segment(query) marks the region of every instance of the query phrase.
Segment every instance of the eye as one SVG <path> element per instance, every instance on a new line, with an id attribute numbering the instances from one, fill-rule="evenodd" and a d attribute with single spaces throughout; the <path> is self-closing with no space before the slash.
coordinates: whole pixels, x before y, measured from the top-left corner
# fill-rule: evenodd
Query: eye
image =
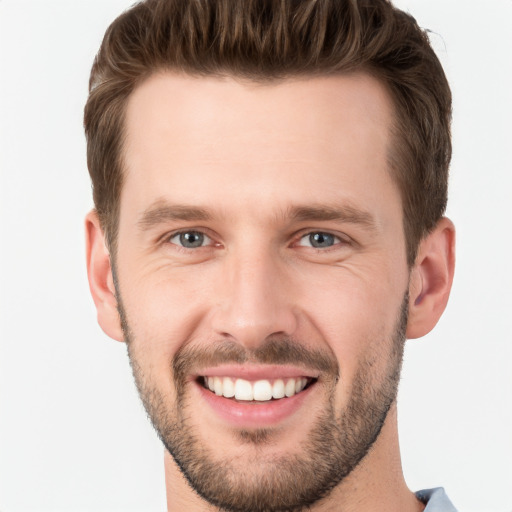
<path id="1" fill-rule="evenodd" d="M 313 232 L 303 236 L 300 240 L 298 245 L 308 247 L 312 247 L 318 249 L 322 249 L 331 247 L 341 242 L 340 238 L 332 234 L 324 232 Z"/>
<path id="2" fill-rule="evenodd" d="M 193 249 L 205 246 L 205 245 L 209 245 L 213 242 L 208 236 L 201 232 L 197 231 L 185 231 L 174 234 L 170 237 L 169 242 L 187 249 Z"/>

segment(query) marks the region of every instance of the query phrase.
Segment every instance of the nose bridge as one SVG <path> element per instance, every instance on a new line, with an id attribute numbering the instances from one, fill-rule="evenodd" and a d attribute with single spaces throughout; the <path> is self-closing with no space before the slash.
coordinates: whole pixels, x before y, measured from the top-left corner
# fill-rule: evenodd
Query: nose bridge
<path id="1" fill-rule="evenodd" d="M 219 334 L 233 338 L 239 343 L 249 347 L 255 347 L 262 343 L 271 335 L 292 335 L 296 327 L 296 319 L 288 293 L 289 288 L 286 284 L 287 279 L 284 271 L 283 264 L 277 254 L 267 247 L 251 245 L 231 251 L 224 264 L 224 282 L 220 284 L 223 288 L 221 299 L 215 319 L 215 331 Z"/>

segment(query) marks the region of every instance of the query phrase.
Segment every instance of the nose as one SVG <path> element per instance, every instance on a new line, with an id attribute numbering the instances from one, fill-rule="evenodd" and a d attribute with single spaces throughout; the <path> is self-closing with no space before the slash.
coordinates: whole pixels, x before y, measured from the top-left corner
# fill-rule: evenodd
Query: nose
<path id="1" fill-rule="evenodd" d="M 234 252 L 225 258 L 223 263 L 222 282 L 218 283 L 221 290 L 213 319 L 214 332 L 224 338 L 229 338 L 249 349 L 255 349 L 273 335 L 292 336 L 296 330 L 298 322 L 292 299 L 293 295 L 293 287 L 284 261 L 270 251 L 261 250 L 257 252 L 247 250 Z"/>

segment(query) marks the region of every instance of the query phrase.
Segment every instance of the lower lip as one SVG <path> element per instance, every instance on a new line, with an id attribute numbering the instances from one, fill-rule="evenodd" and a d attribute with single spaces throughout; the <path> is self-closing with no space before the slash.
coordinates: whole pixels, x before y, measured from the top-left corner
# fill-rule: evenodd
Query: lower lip
<path id="1" fill-rule="evenodd" d="M 217 395 L 205 388 L 201 384 L 196 383 L 201 396 L 220 418 L 226 422 L 236 427 L 243 428 L 258 428 L 275 426 L 293 415 L 303 406 L 304 402 L 315 388 L 316 383 L 314 383 L 304 390 L 291 397 L 275 400 L 263 402 L 253 401 L 246 403 L 237 401 Z"/>

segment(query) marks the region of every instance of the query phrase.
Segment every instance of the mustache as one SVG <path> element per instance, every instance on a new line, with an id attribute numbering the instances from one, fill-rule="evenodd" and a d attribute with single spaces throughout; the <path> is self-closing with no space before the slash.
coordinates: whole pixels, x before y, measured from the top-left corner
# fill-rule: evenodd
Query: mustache
<path id="1" fill-rule="evenodd" d="M 263 344 L 254 349 L 249 349 L 233 341 L 228 340 L 220 341 L 208 347 L 198 347 L 186 346 L 179 350 L 173 359 L 172 364 L 176 383 L 183 384 L 188 376 L 196 370 L 202 368 L 219 366 L 225 364 L 275 364 L 284 365 L 289 364 L 316 370 L 338 381 L 340 372 L 339 365 L 334 355 L 326 351 L 308 349 L 298 341 L 288 337 L 271 337 Z"/>

